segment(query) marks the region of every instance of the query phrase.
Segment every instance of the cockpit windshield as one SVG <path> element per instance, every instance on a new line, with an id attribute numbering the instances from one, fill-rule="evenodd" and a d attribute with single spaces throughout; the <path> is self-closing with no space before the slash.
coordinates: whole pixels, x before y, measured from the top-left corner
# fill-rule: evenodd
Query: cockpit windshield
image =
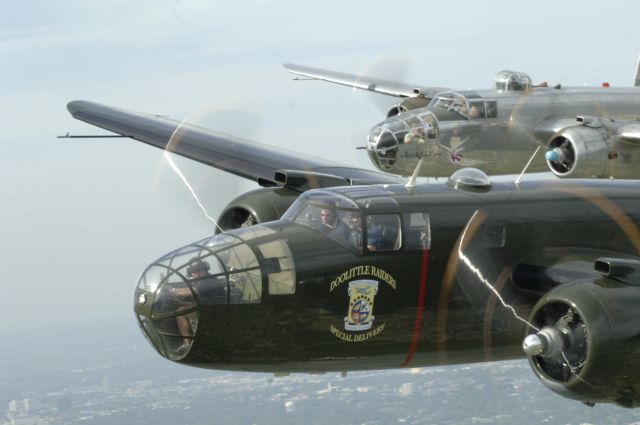
<path id="1" fill-rule="evenodd" d="M 353 222 L 362 215 L 357 204 L 350 199 L 339 194 L 322 190 L 312 190 L 307 192 L 299 197 L 283 216 L 283 219 L 309 227 L 322 233 L 331 239 L 350 249 L 355 249 Z"/>
<path id="2" fill-rule="evenodd" d="M 437 115 L 439 120 L 444 121 L 462 120 L 484 118 L 484 109 L 483 100 L 479 94 L 473 91 L 462 91 L 458 92 L 447 92 L 438 94 L 430 103 L 431 108 Z"/>
<path id="3" fill-rule="evenodd" d="M 339 194 L 321 190 L 313 190 L 301 195 L 285 214 L 283 219 L 309 227 L 324 234 L 341 245 L 355 252 L 394 251 L 399 250 L 402 244 L 402 233 L 400 216 L 396 213 L 363 213 L 357 204 L 350 199 Z"/>

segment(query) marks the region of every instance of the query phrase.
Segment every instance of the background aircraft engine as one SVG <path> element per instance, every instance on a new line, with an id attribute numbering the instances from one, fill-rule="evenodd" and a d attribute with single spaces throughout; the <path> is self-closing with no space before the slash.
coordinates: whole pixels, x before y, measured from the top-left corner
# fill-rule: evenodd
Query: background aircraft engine
<path id="1" fill-rule="evenodd" d="M 389 118 L 403 112 L 427 106 L 430 100 L 430 99 L 420 96 L 415 97 L 411 97 L 405 98 L 399 102 L 394 105 L 387 113 L 386 117 Z"/>
<path id="2" fill-rule="evenodd" d="M 224 230 L 250 226 L 256 224 L 275 220 L 279 219 L 300 194 L 300 192 L 287 188 L 281 187 L 272 187 L 268 188 L 260 188 L 246 193 L 236 198 L 227 205 L 218 218 L 218 224 Z"/>
<path id="3" fill-rule="evenodd" d="M 608 168 L 610 147 L 607 141 L 608 137 L 606 132 L 599 129 L 583 126 L 576 126 L 563 131 L 552 138 L 545 156 L 548 166 L 556 176 L 566 178 L 577 178 L 608 177 L 607 172 Z"/>
<path id="4" fill-rule="evenodd" d="M 523 348 L 536 375 L 544 385 L 560 395 L 590 404 L 601 402 L 613 403 L 626 407 L 640 407 L 640 313 L 637 307 L 640 300 L 640 287 L 606 278 L 591 280 L 576 281 L 558 286 L 543 296 L 533 308 L 530 321 L 539 331 L 534 330 L 524 339 Z"/>

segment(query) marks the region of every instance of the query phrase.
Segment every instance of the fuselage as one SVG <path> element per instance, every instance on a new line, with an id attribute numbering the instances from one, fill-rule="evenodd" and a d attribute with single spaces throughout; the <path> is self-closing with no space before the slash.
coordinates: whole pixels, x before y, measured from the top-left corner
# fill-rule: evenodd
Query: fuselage
<path id="1" fill-rule="evenodd" d="M 497 185 L 481 190 L 454 189 L 446 185 L 425 185 L 410 193 L 403 186 L 351 187 L 305 192 L 280 221 L 220 234 L 172 252 L 150 265 L 142 275 L 135 296 L 135 309 L 143 332 L 161 354 L 174 361 L 200 367 L 254 371 L 323 371 L 410 367 L 507 359 L 523 356 L 520 346 L 527 327 L 525 320 L 536 301 L 551 288 L 565 282 L 594 276 L 592 264 L 596 258 L 614 254 L 619 257 L 638 255 L 640 247 L 637 227 L 640 223 L 638 183 L 553 181 Z M 356 215 L 362 220 L 362 240 L 326 231 L 314 214 L 329 205 L 336 209 L 340 221 Z M 206 262 L 210 271 L 205 278 L 190 278 L 187 272 L 195 260 Z"/>
<path id="2" fill-rule="evenodd" d="M 567 88 L 535 87 L 520 91 L 494 90 L 460 91 L 445 92 L 434 97 L 426 107 L 414 109 L 389 118 L 373 128 L 369 134 L 368 151 L 371 160 L 380 170 L 403 175 L 412 175 L 420 157 L 424 159 L 420 175 L 433 176 L 448 176 L 459 167 L 471 166 L 480 168 L 490 174 L 508 174 L 521 172 L 538 146 L 548 147 L 551 137 L 564 129 L 576 125 L 576 116 L 588 116 L 633 121 L 640 119 L 640 91 L 636 88 L 609 88 L 599 87 Z M 638 178 L 640 174 L 634 164 L 640 154 L 634 150 L 624 158 L 611 158 L 607 177 Z M 538 153 L 527 171 L 549 171 L 543 155 Z M 415 129 L 420 129 L 422 137 L 415 140 L 407 136 Z"/>

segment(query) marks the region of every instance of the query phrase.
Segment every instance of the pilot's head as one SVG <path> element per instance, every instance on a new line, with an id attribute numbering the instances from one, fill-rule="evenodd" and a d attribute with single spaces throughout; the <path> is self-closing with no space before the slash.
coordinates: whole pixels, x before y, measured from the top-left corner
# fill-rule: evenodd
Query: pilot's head
<path id="1" fill-rule="evenodd" d="M 321 222 L 323 225 L 332 227 L 335 225 L 336 219 L 336 213 L 334 209 L 328 207 L 324 207 L 321 209 L 320 216 Z"/>
<path id="2" fill-rule="evenodd" d="M 197 258 L 193 258 L 190 260 L 190 264 L 187 268 L 187 274 L 189 278 L 193 279 L 203 277 L 209 274 L 210 267 L 209 263 Z"/>

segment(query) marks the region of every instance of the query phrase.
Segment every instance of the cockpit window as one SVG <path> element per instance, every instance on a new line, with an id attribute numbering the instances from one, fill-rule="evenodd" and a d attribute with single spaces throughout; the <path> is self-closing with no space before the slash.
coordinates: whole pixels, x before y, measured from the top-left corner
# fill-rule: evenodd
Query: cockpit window
<path id="1" fill-rule="evenodd" d="M 485 118 L 485 104 L 482 98 L 477 92 L 471 91 L 461 91 L 459 92 L 447 92 L 438 94 L 430 103 L 431 107 L 437 115 L 438 119 L 442 121 L 472 120 Z"/>
<path id="2" fill-rule="evenodd" d="M 272 295 L 278 295 L 291 294 L 295 293 L 295 272 L 292 255 L 286 243 L 279 239 L 259 245 L 257 246 L 264 259 L 263 270 L 268 275 L 268 292 Z"/>
<path id="3" fill-rule="evenodd" d="M 233 231 L 234 236 L 240 237 L 241 239 L 245 241 L 264 236 L 269 235 L 276 233 L 273 229 L 268 227 L 262 226 L 250 226 L 248 227 L 240 228 Z"/>
<path id="4" fill-rule="evenodd" d="M 485 109 L 484 102 L 480 101 L 477 101 L 473 102 L 469 102 L 468 115 L 469 120 L 473 120 L 486 118 L 485 117 Z"/>
<path id="5" fill-rule="evenodd" d="M 404 214 L 404 241 L 405 249 L 410 250 L 417 250 L 430 249 L 431 245 L 431 232 L 429 215 L 424 212 L 413 212 Z"/>
<path id="6" fill-rule="evenodd" d="M 360 216 L 359 207 L 352 200 L 337 193 L 319 190 L 312 190 L 300 196 L 283 216 L 283 220 L 288 220 L 311 228 L 320 232 L 341 245 L 352 250 L 357 250 L 352 235 L 352 215 Z"/>
<path id="7" fill-rule="evenodd" d="M 397 214 L 374 214 L 366 216 L 366 248 L 369 252 L 376 251 L 395 251 L 399 250 L 402 244 L 402 237 L 400 216 Z"/>
<path id="8" fill-rule="evenodd" d="M 467 119 L 468 115 L 466 98 L 461 94 L 453 92 L 448 92 L 439 94 L 434 98 L 431 104 L 433 108 L 455 113 L 458 115 L 458 119 Z"/>

